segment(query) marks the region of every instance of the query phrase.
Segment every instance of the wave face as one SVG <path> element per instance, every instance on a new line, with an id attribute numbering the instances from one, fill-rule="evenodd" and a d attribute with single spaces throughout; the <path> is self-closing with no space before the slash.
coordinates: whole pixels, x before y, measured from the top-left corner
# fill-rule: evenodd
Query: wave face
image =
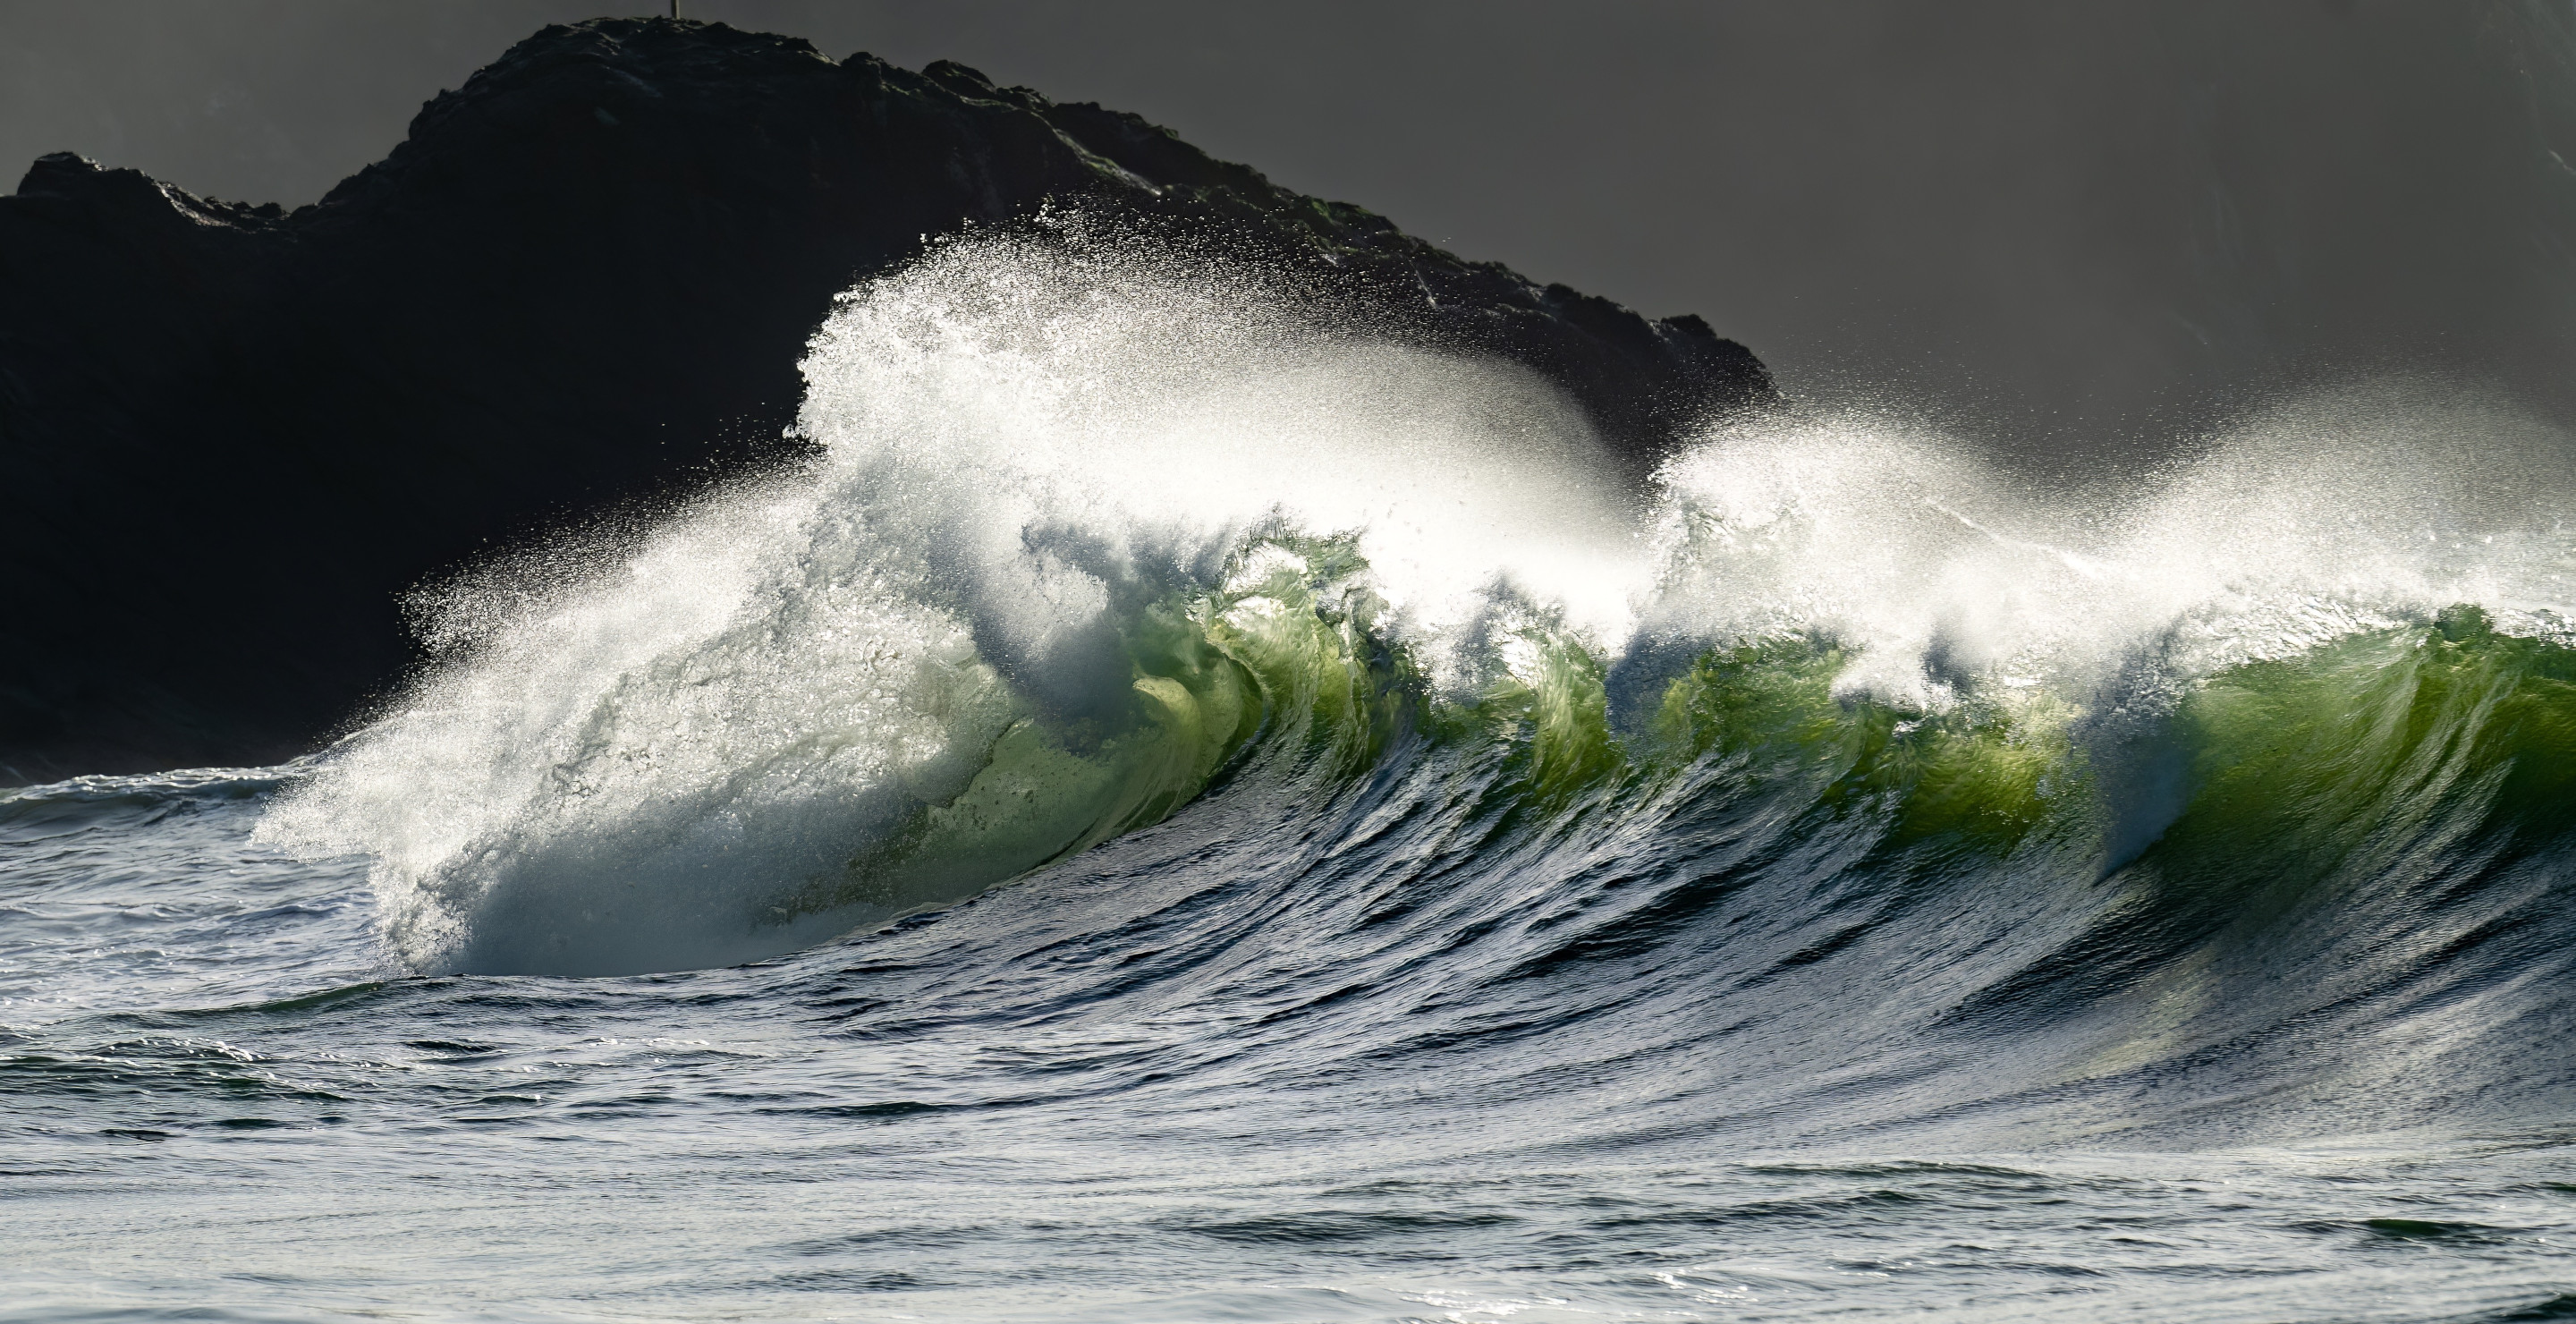
<path id="1" fill-rule="evenodd" d="M 1865 995 L 1886 1034 L 1955 1043 L 2001 1025 L 2036 1029 L 2060 1050 L 2025 1060 L 2037 1091 L 2229 1048 L 2338 1064 L 2305 1106 L 2395 1120 L 2431 1089 L 2418 1056 L 2353 1057 L 2399 1031 L 2452 1057 L 2504 1052 L 2496 1005 L 2560 987 L 2576 720 L 2576 643 L 2565 608 L 2576 543 L 2558 440 L 2490 401 L 2417 383 L 2317 396 L 2278 407 L 2161 471 L 2047 491 L 1886 419 L 1778 420 L 1713 432 L 1676 453 L 1637 491 L 1558 395 L 1518 371 L 1340 334 L 1260 278 L 1069 228 L 962 242 L 845 296 L 806 358 L 808 468 L 708 499 L 642 536 L 491 569 L 423 600 L 437 665 L 406 702 L 332 753 L 266 812 L 260 843 L 314 857 L 365 856 L 393 957 L 419 973 L 619 974 L 716 966 L 773 956 L 964 899 L 1130 836 L 1202 844 L 1149 872 L 1276 879 L 1237 904 L 1326 908 L 1302 921 L 1319 960 L 1359 988 L 1435 960 L 1446 1036 L 1540 1035 L 1580 1023 L 1588 1046 L 1671 1054 L 1751 1011 L 1801 1028 Z M 2493 1098 L 2493 1074 L 2467 1069 L 2456 1089 Z"/>

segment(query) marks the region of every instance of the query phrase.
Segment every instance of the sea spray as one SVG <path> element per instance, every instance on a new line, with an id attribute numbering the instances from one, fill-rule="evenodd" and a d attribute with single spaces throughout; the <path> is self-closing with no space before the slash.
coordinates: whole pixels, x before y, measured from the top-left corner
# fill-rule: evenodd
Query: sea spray
<path id="1" fill-rule="evenodd" d="M 1756 796 L 1872 834 L 1880 852 L 2043 853 L 2070 879 L 2127 868 L 2223 778 L 2194 723 L 2240 668 L 2304 656 L 2344 638 L 2411 638 L 2457 605 L 2503 634 L 2557 647 L 2571 557 L 2549 436 L 2480 396 L 2405 385 L 2281 404 L 2166 469 L 2074 491 L 2039 492 L 1929 432 L 1874 419 L 1783 417 L 1721 427 L 1666 459 L 1647 505 L 1635 505 L 1576 411 L 1526 372 L 1349 336 L 1241 269 L 1205 269 L 1079 226 L 965 240 L 848 294 L 812 343 L 799 433 L 818 453 L 802 470 L 704 499 L 638 541 L 529 580 L 466 577 L 432 605 L 427 628 L 447 651 L 413 694 L 281 798 L 260 829 L 270 844 L 371 858 L 390 949 L 415 970 L 614 972 L 705 965 L 772 955 L 977 891 L 1161 821 L 1223 784 L 1331 800 L 1361 774 L 1400 778 L 1423 740 L 1502 777 L 1482 792 L 1513 825 L 1600 823 L 1643 798 Z"/>
<path id="2" fill-rule="evenodd" d="M 1637 562 L 1612 470 L 1577 413 L 1525 371 L 1352 339 L 1302 321 L 1249 274 L 1167 271 L 1135 246 L 1079 234 L 992 237 L 942 248 L 912 270 L 854 290 L 814 339 L 799 430 L 821 453 L 804 471 L 700 503 L 607 568 L 559 589 L 459 591 L 434 607 L 432 624 L 470 617 L 472 640 L 272 811 L 263 838 L 304 852 L 372 856 L 396 956 L 418 969 L 618 971 L 747 960 L 973 891 L 1186 803 L 1255 728 L 1383 728 L 1402 670 L 1438 687 L 1480 667 L 1460 647 L 1503 585 L 1577 607 L 1594 643 L 1619 635 Z M 1352 733 L 1325 742 L 1367 750 L 1378 737 Z"/>

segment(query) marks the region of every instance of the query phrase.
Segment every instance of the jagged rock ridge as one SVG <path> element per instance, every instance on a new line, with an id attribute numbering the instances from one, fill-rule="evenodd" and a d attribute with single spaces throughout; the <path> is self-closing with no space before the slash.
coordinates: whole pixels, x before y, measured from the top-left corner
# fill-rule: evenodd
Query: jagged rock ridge
<path id="1" fill-rule="evenodd" d="M 180 765 L 271 761 L 309 748 L 416 660 L 398 608 L 403 589 L 495 546 L 610 503 L 664 496 L 778 456 L 799 395 L 799 350 L 838 292 L 968 224 L 1013 222 L 1053 199 L 1208 232 L 1318 276 L 1396 333 L 1525 362 L 1566 387 L 1615 446 L 1642 461 L 1690 421 L 1769 400 L 1769 377 L 1750 354 L 1691 317 L 1651 322 L 1615 304 L 1444 253 L 1361 208 L 1295 195 L 1129 114 L 1049 100 L 943 61 L 914 74 L 862 53 L 835 64 L 802 40 L 670 20 L 602 20 L 543 30 L 423 110 L 392 155 L 297 211 L 222 203 L 63 154 L 41 158 L 0 210 L 0 458 L 11 498 L 0 599 L 0 783 Z"/>

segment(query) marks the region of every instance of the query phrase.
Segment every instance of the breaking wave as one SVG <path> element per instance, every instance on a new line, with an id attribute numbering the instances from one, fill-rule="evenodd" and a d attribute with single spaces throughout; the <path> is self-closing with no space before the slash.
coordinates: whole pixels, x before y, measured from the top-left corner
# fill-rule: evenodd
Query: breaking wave
<path id="1" fill-rule="evenodd" d="M 1182 816 L 1163 871 L 1257 856 L 1387 901 L 1312 940 L 1319 968 L 1354 961 L 1427 891 L 1480 898 L 1521 933 L 1508 969 L 1458 969 L 1490 1009 L 1518 982 L 1585 969 L 1648 994 L 1688 975 L 1694 1007 L 1831 966 L 1845 991 L 1884 978 L 1924 1000 L 1912 1026 L 2051 1025 L 2070 1035 L 2047 1080 L 2091 1079 L 2371 1003 L 2384 1019 L 2550 978 L 2564 944 L 2576 687 L 2565 578 L 2576 566 L 2560 440 L 2492 399 L 2419 382 L 2319 394 L 2260 413 L 2161 470 L 2044 489 L 1897 420 L 1787 417 L 1722 424 L 1663 459 L 1643 491 L 1558 393 L 1520 370 L 1338 331 L 1244 271 L 1183 269 L 1116 241 L 1048 233 L 965 240 L 848 294 L 810 347 L 801 469 L 715 494 L 642 534 L 490 568 L 423 595 L 433 665 L 407 697 L 280 793 L 259 834 L 307 856 L 366 856 L 394 958 L 417 972 L 628 973 L 755 961 L 949 904 Z"/>

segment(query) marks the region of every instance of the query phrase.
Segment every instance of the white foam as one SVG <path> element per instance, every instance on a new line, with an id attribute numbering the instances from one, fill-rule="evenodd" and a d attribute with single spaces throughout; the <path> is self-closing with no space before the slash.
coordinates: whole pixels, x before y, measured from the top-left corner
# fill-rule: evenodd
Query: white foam
<path id="1" fill-rule="evenodd" d="M 791 949 L 910 904 L 962 896 L 990 878 L 813 914 L 798 905 L 918 808 L 956 794 L 1000 732 L 1030 704 L 1065 717 L 1133 699 L 1110 619 L 1136 595 L 1212 579 L 1245 531 L 1275 520 L 1312 532 L 1353 532 L 1423 657 L 1449 670 L 1496 590 L 1564 602 L 1595 639 L 1616 642 L 1647 566 L 1590 431 L 1558 394 L 1519 369 L 1340 338 L 1289 312 L 1249 276 L 1169 270 L 1130 246 L 1078 237 L 988 238 L 953 246 L 846 297 L 812 345 L 800 429 L 823 453 L 805 472 L 699 503 L 626 552 L 531 562 L 537 576 L 467 578 L 430 605 L 427 635 L 450 653 L 400 708 L 346 744 L 269 812 L 261 839 L 308 854 L 370 856 L 394 952 L 416 968 L 612 972 L 717 964 Z"/>
<path id="2" fill-rule="evenodd" d="M 2483 394 L 2428 382 L 2385 382 L 2289 399 L 2250 417 L 2166 468 L 2070 491 L 2038 489 L 1927 432 L 1867 417 L 1763 424 L 1713 435 L 1667 463 L 1657 537 L 1663 577 L 1646 628 L 1719 642 L 1815 631 L 1860 651 L 1841 688 L 1902 704 L 1941 707 L 1964 682 L 2048 688 L 2081 702 L 2120 700 L 2104 688 L 2145 685 L 2152 673 L 2180 683 L 2250 658 L 2284 656 L 2348 632 L 2429 618 L 2453 604 L 2479 604 L 2507 629 L 2552 635 L 2564 629 L 2576 539 L 2561 517 L 2575 507 L 2563 436 Z"/>
<path id="3" fill-rule="evenodd" d="M 800 430 L 821 452 L 805 470 L 699 502 L 624 550 L 571 554 L 465 580 L 432 603 L 426 636 L 447 655 L 411 696 L 278 799 L 260 838 L 308 854 L 369 856 L 396 956 L 419 970 L 641 971 L 751 959 L 987 885 L 1026 855 L 903 872 L 905 891 L 852 902 L 834 882 L 924 807 L 957 797 L 1007 730 L 1030 715 L 1076 723 L 1135 702 L 1116 626 L 1157 594 L 1217 583 L 1249 532 L 1275 525 L 1355 536 L 1399 640 L 1452 695 L 1538 662 L 1531 630 L 1567 633 L 1610 661 L 1638 629 L 1666 644 L 1821 632 L 1856 650 L 1841 690 L 1935 709 L 1982 685 L 2107 710 L 2156 701 L 2210 668 L 2474 601 L 2514 629 L 2560 629 L 2572 566 L 2562 440 L 2488 400 L 2419 386 L 2309 397 L 2260 415 L 2171 469 L 2071 493 L 2035 491 L 1931 433 L 1866 419 L 1761 420 L 1707 436 L 1668 462 L 1659 509 L 1634 513 L 1580 414 L 1527 371 L 1338 335 L 1240 271 L 1182 270 L 1147 249 L 1077 232 L 960 242 L 845 297 L 811 347 Z"/>

